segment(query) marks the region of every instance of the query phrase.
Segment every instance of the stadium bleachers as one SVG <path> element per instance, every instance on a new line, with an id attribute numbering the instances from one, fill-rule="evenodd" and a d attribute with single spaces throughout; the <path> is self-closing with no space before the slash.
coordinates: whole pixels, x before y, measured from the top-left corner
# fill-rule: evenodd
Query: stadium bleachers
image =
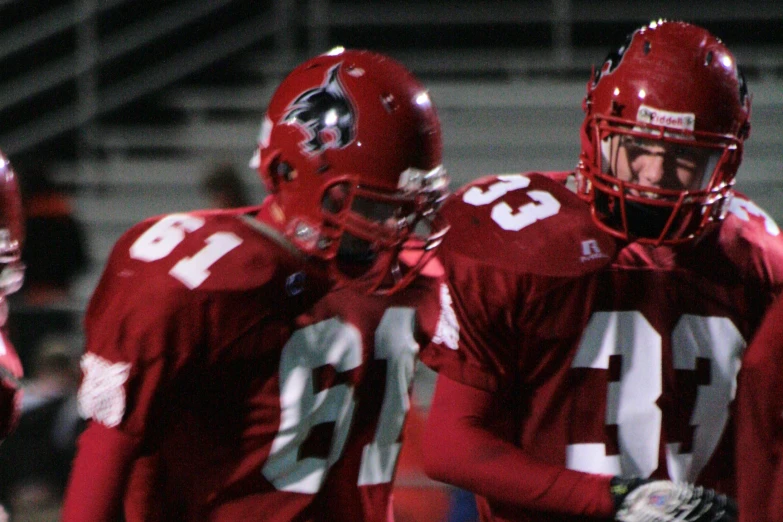
<path id="1" fill-rule="evenodd" d="M 7 2 L 0 4 L 0 64 L 5 70 L 0 82 L 0 147 L 15 159 L 40 158 L 53 164 L 58 177 L 73 186 L 77 215 L 87 225 L 93 266 L 74 291 L 75 308 L 84 306 L 113 242 L 130 224 L 151 215 L 206 206 L 198 185 L 203 174 L 219 160 L 237 165 L 257 201 L 264 193 L 248 163 L 267 99 L 283 73 L 306 57 L 339 44 L 377 49 L 398 58 L 426 82 L 439 109 L 444 129 L 445 160 L 456 186 L 481 174 L 542 169 L 571 169 L 577 160 L 582 97 L 590 69 L 627 31 L 654 18 L 684 19 L 705 25 L 729 43 L 747 72 L 754 97 L 753 130 L 737 185 L 783 222 L 783 31 L 783 3 L 768 1 L 733 2 L 722 0 L 697 2 L 651 1 L 640 4 L 610 0 L 494 1 L 457 2 L 417 1 L 235 0 L 139 2 L 124 0 L 85 2 L 58 0 L 45 3 Z"/>

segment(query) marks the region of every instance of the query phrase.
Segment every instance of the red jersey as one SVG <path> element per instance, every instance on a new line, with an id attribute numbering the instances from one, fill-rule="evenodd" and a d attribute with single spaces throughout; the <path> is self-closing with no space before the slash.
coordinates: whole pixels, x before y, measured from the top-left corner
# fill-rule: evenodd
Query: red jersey
<path id="1" fill-rule="evenodd" d="M 458 342 L 438 343 L 422 359 L 450 379 L 498 395 L 506 417 L 497 421 L 505 427 L 508 440 L 542 463 L 596 474 L 649 477 L 695 482 L 735 496 L 732 410 L 741 358 L 764 313 L 783 284 L 783 239 L 773 220 L 746 198 L 736 195 L 725 220 L 690 246 L 679 248 L 620 245 L 593 225 L 588 206 L 562 185 L 542 174 L 483 177 L 455 193 L 442 212 L 453 226 L 441 249 L 458 333 Z M 533 521 L 588 520 L 580 516 L 560 517 L 525 509 L 525 498 L 515 506 L 492 505 L 495 520 Z M 498 472 L 526 474 L 523 468 Z"/>
<path id="2" fill-rule="evenodd" d="M 159 496 L 160 520 L 217 521 L 255 520 L 274 521 L 342 520 L 385 521 L 404 420 L 409 406 L 409 391 L 417 351 L 428 343 L 439 321 L 439 279 L 422 276 L 402 291 L 388 297 L 369 295 L 349 285 L 330 288 L 321 275 L 284 241 L 253 217 L 230 211 L 171 215 L 141 223 L 119 239 L 89 306 L 86 318 L 87 347 L 81 363 L 85 374 L 79 392 L 80 409 L 85 416 L 138 442 L 138 454 L 154 458 L 152 487 L 132 477 L 128 500 Z M 142 513 L 150 508 L 126 505 L 126 511 Z M 138 485 L 148 491 L 132 491 Z"/>

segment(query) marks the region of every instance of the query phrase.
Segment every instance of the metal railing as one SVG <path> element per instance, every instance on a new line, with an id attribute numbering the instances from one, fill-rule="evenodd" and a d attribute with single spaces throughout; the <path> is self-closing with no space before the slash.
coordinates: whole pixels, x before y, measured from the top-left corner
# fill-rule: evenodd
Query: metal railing
<path id="1" fill-rule="evenodd" d="M 546 27 L 540 44 L 522 48 L 398 47 L 392 38 L 379 37 L 371 43 L 391 50 L 417 73 L 462 75 L 496 73 L 509 75 L 546 74 L 587 69 L 605 49 L 597 47 L 601 34 L 593 35 L 591 42 L 577 42 L 589 24 L 616 24 L 630 28 L 655 18 L 683 19 L 731 28 L 736 38 L 747 25 L 748 42 L 736 41 L 739 59 L 762 73 L 779 74 L 783 68 L 783 42 L 779 37 L 761 47 L 751 39 L 759 37 L 756 25 L 776 21 L 783 25 L 783 2 L 711 0 L 687 2 L 652 0 L 642 3 L 617 0 L 533 0 L 441 1 L 275 0 L 264 2 L 245 0 L 188 0 L 143 3 L 139 0 L 60 0 L 42 13 L 0 33 L 0 66 L 56 37 L 70 36 L 76 44 L 59 52 L 49 49 L 51 60 L 0 78 L 0 146 L 11 155 L 32 151 L 51 140 L 75 131 L 78 143 L 94 143 L 91 125 L 107 114 L 164 89 L 195 73 L 222 61 L 235 58 L 244 64 L 236 70 L 257 76 L 282 74 L 301 60 L 347 40 L 357 30 L 369 28 L 370 32 L 406 31 L 410 33 L 455 29 L 467 34 L 502 26 L 523 32 L 535 27 Z M 144 54 L 149 45 L 179 38 L 184 28 L 199 24 L 204 25 L 179 52 L 161 59 Z M 101 21 L 119 9 L 132 5 L 150 6 L 139 19 L 113 32 L 101 31 Z M 248 14 L 227 28 L 209 23 L 213 15 L 229 9 Z M 144 66 L 131 72 L 116 70 L 115 61 L 131 57 Z M 244 49 L 260 48 L 265 52 L 238 58 Z M 14 2 L 0 2 L 0 11 L 13 8 Z"/>

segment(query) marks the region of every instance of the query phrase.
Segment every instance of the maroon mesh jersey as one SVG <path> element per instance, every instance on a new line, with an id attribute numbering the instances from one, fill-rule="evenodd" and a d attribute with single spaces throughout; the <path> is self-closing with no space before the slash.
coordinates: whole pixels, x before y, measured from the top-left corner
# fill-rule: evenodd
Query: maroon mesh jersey
<path id="1" fill-rule="evenodd" d="M 143 454 L 157 455 L 156 479 L 149 485 L 161 499 L 161 520 L 224 521 L 386 520 L 391 486 L 409 401 L 409 390 L 419 346 L 427 346 L 440 317 L 440 280 L 422 276 L 406 289 L 390 297 L 370 296 L 349 286 L 328 289 L 324 277 L 252 217 L 229 211 L 170 215 L 138 225 L 117 242 L 86 316 L 87 350 L 81 362 L 85 374 L 78 396 L 83 415 L 137 439 Z M 127 498 L 146 498 L 145 492 L 130 491 Z"/>
<path id="2" fill-rule="evenodd" d="M 440 342 L 422 360 L 455 381 L 495 393 L 504 400 L 508 438 L 541 462 L 601 474 L 666 478 L 695 482 L 735 495 L 732 414 L 738 374 L 744 350 L 783 281 L 783 239 L 774 221 L 749 200 L 737 194 L 724 221 L 687 248 L 620 246 L 594 226 L 588 206 L 548 175 L 536 174 L 484 177 L 455 193 L 443 211 L 453 227 L 441 251 L 458 331 L 458 341 Z M 517 506 L 492 506 L 497 520 L 534 521 L 577 520 L 527 511 Z M 497 473 L 527 473 L 524 469 L 502 470 Z"/>
<path id="3" fill-rule="evenodd" d="M 758 332 L 748 347 L 739 376 L 736 413 L 737 433 L 737 449 L 736 458 L 739 514 L 741 522 L 771 522 L 783 519 L 783 465 L 780 460 L 783 447 L 783 300 L 778 299 L 768 312 Z"/>

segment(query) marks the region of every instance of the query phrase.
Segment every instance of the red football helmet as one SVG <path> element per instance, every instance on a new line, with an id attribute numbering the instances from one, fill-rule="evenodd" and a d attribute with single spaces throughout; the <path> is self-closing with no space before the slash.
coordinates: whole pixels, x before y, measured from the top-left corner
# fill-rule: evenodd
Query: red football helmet
<path id="1" fill-rule="evenodd" d="M 271 98 L 260 134 L 258 148 L 254 162 L 271 196 L 269 221 L 305 254 L 327 260 L 372 265 L 372 273 L 378 275 L 372 291 L 388 292 L 397 290 L 407 284 L 431 257 L 448 228 L 436 214 L 447 195 L 448 179 L 441 163 L 442 145 L 439 119 L 426 90 L 403 66 L 387 57 L 366 51 L 336 50 L 302 63 L 284 79 Z M 403 264 L 399 255 L 412 249 L 419 250 L 414 266 Z"/>
<path id="2" fill-rule="evenodd" d="M 19 289 L 23 281 L 24 270 L 21 261 L 21 251 L 24 232 L 24 217 L 21 198 L 16 176 L 8 159 L 0 151 L 0 297 L 13 293 Z"/>
<path id="3" fill-rule="evenodd" d="M 21 262 L 21 250 L 24 231 L 24 218 L 21 197 L 16 176 L 7 158 L 0 151 L 0 326 L 4 326 L 8 316 L 8 303 L 4 297 L 20 289 L 23 281 L 24 268 Z M 19 381 L 23 374 L 21 363 L 13 347 L 8 342 L 4 334 L 0 333 L 0 442 L 16 428 L 21 411 L 22 392 Z"/>
<path id="4" fill-rule="evenodd" d="M 655 244 L 675 244 L 694 239 L 707 225 L 723 219 L 733 188 L 734 178 L 741 161 L 744 141 L 749 135 L 750 97 L 732 54 L 721 41 L 702 28 L 682 22 L 657 21 L 634 32 L 623 47 L 608 57 L 599 71 L 593 73 L 583 105 L 586 115 L 581 131 L 582 148 L 577 173 L 577 190 L 591 205 L 594 218 L 601 227 L 619 238 Z M 621 180 L 611 170 L 619 140 L 640 140 L 679 150 L 698 151 L 707 158 L 700 186 L 688 189 L 655 188 Z"/>

